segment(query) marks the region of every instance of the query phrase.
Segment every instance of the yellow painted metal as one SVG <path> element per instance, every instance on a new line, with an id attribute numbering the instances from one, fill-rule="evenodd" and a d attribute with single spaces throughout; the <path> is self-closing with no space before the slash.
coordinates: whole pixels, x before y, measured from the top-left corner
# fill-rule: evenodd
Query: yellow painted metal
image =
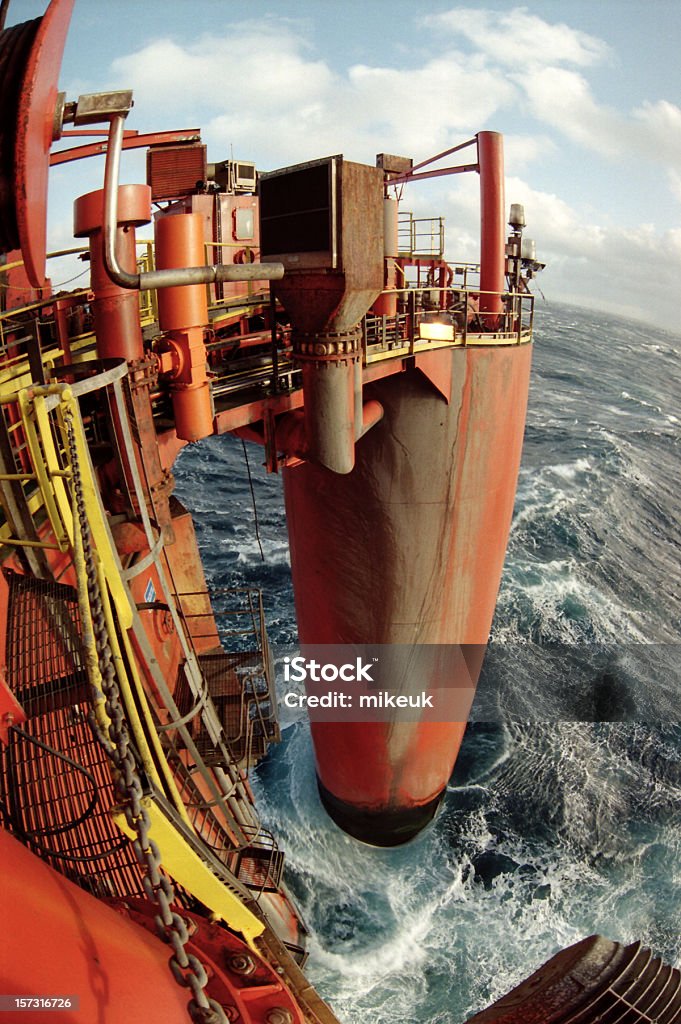
<path id="1" fill-rule="evenodd" d="M 115 668 L 129 723 L 144 767 L 150 779 L 159 790 L 166 793 L 187 825 L 192 826 L 161 745 L 152 719 L 147 697 L 138 674 L 134 657 L 126 632 L 122 633 L 130 674 L 126 669 L 118 639 L 106 580 L 101 562 L 98 558 L 98 575 L 104 615 Z"/>
<path id="2" fill-rule="evenodd" d="M 94 474 L 77 403 L 69 391 L 67 398 L 62 400 L 63 414 L 68 414 L 69 409 L 73 412 L 75 441 L 80 466 L 84 501 L 94 545 L 99 554 L 121 626 L 127 630 L 133 625 L 133 609 L 130 594 L 122 578 L 122 571 L 116 550 L 109 531 L 99 492 L 94 480 Z"/>
<path id="3" fill-rule="evenodd" d="M 67 493 L 61 470 L 61 466 L 57 453 L 48 413 L 45 404 L 45 397 L 43 393 L 35 395 L 33 402 L 37 427 L 40 433 L 47 470 L 52 482 L 52 486 L 56 503 L 71 544 L 73 544 L 74 527 L 71 508 L 71 501 Z M 62 387 L 61 395 L 63 402 L 71 397 L 70 389 Z"/>
<path id="4" fill-rule="evenodd" d="M 0 538 L 0 546 L 16 546 L 38 548 L 53 550 L 62 550 L 58 545 L 46 542 L 32 540 L 7 537 L 3 534 Z"/>
<path id="5" fill-rule="evenodd" d="M 164 870 L 179 884 L 201 902 L 231 929 L 242 934 L 252 948 L 255 939 L 264 932 L 265 926 L 241 901 L 239 897 L 215 876 L 199 856 L 183 839 L 160 809 L 149 797 L 142 799 L 150 818 L 150 836 L 157 844 Z M 137 835 L 129 828 L 122 808 L 116 808 L 111 811 L 116 824 L 133 841 Z"/>
<path id="6" fill-rule="evenodd" d="M 29 449 L 34 470 L 37 476 L 44 503 L 52 530 L 60 550 L 66 551 L 72 539 L 68 534 L 57 503 L 40 442 L 40 438 L 34 417 L 36 411 L 28 392 L 24 390 L 19 393 L 18 400 L 27 444 Z"/>

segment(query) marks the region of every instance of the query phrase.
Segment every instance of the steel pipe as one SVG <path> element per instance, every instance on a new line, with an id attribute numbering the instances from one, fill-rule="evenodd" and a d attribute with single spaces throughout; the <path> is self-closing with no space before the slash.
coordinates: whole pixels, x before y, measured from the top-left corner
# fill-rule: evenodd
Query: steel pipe
<path id="1" fill-rule="evenodd" d="M 146 290 L 186 285 L 209 284 L 219 282 L 255 280 L 280 280 L 284 274 L 284 267 L 280 263 L 227 265 L 221 264 L 207 266 L 171 269 L 139 273 L 131 273 L 122 269 L 116 256 L 116 229 L 118 214 L 118 185 L 125 116 L 118 114 L 111 117 L 106 156 L 104 183 L 104 219 L 103 228 L 105 269 L 111 280 L 122 288 Z"/>

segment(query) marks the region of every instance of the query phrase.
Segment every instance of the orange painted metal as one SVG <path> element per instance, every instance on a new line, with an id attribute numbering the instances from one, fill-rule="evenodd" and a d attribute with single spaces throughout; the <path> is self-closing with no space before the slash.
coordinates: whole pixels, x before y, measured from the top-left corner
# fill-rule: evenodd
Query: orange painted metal
<path id="1" fill-rule="evenodd" d="M 92 287 L 95 297 L 93 305 L 98 354 L 102 358 L 122 358 L 130 361 L 142 359 L 144 352 L 139 316 L 139 300 L 137 291 L 122 288 L 112 281 L 105 270 L 102 226 L 103 218 L 103 189 L 79 196 L 74 205 L 74 236 L 89 237 Z M 136 271 L 136 254 L 135 227 L 149 222 L 151 215 L 151 200 L 148 185 L 124 185 L 118 189 L 118 224 L 116 234 L 116 250 L 123 269 L 131 273 Z"/>
<path id="2" fill-rule="evenodd" d="M 160 350 L 162 370 L 171 382 L 171 391 L 177 436 L 183 440 L 196 441 L 213 433 L 213 412 L 204 341 L 204 329 L 208 321 L 206 289 L 203 285 L 186 285 L 158 290 L 159 325 L 165 334 Z M 157 270 L 205 265 L 203 218 L 199 213 L 179 213 L 156 218 L 155 224 Z"/>
<path id="3" fill-rule="evenodd" d="M 0 988 L 7 993 L 77 997 L 80 1005 L 59 1011 L 59 1019 L 72 1023 L 104 1021 L 108 1024 L 127 1024 L 140 1021 L 186 1024 L 189 1019 L 187 1006 L 191 993 L 177 984 L 168 966 L 169 946 L 156 937 L 155 910 L 146 900 L 132 898 L 117 910 L 90 895 L 44 863 L 4 830 L 0 830 L 0 863 L 3 873 L 3 927 L 0 939 Z M 254 1024 L 274 1019 L 301 1024 L 305 1018 L 300 1008 L 274 968 L 250 949 L 241 938 L 195 914 L 184 912 L 191 932 L 187 952 L 199 957 L 208 970 L 208 994 L 225 1008 L 228 1018 Z M 17 1011 L 16 1020 L 42 1020 L 42 1012 Z M 3 1012 L 3 1019 L 15 1020 L 13 1011 Z"/>
<path id="4" fill-rule="evenodd" d="M 55 872 L 5 831 L 0 829 L 0 856 L 3 878 L 3 926 L 0 937 L 0 984 L 3 992 L 79 996 L 80 1010 L 61 1011 L 57 1016 L 67 1022 L 105 1021 L 110 1024 L 128 1024 L 132 1021 L 162 1020 L 168 1024 L 186 1024 L 188 992 L 175 984 L 168 968 L 168 946 Z M 19 1012 L 15 1019 L 24 1021 L 42 1019 L 43 1014 Z M 12 1011 L 2 1016 L 14 1021 Z"/>
<path id="5" fill-rule="evenodd" d="M 4 669 L 0 666 L 0 740 L 4 743 L 8 742 L 10 726 L 19 725 L 27 719 L 24 709 L 14 695 L 7 682 Z"/>
<path id="6" fill-rule="evenodd" d="M 493 616 L 512 515 L 525 418 L 532 346 L 441 350 L 429 358 L 428 378 L 450 377 L 451 398 L 448 402 L 417 369 L 367 385 L 365 395 L 380 402 L 385 416 L 358 444 L 356 469 L 345 477 L 310 463 L 283 472 L 299 633 L 302 644 L 486 644 Z M 342 806 L 342 825 L 351 830 L 353 813 L 361 823 L 361 838 L 388 843 L 408 836 L 397 822 L 401 818 L 424 824 L 419 808 L 432 815 L 453 768 L 465 723 L 313 723 L 317 773 L 330 811 Z"/>
<path id="7" fill-rule="evenodd" d="M 52 0 L 41 22 L 29 56 L 21 88 L 15 146 L 15 176 L 16 214 L 20 243 L 27 275 L 32 285 L 39 288 L 45 284 L 47 189 L 48 185 L 49 151 L 53 140 L 54 118 L 58 92 L 57 82 L 74 0 Z"/>
<path id="8" fill-rule="evenodd" d="M 480 186 L 481 230 L 480 275 L 480 309 L 486 330 L 496 327 L 497 315 L 502 311 L 503 301 L 501 295 L 505 287 L 505 198 L 504 173 L 503 137 L 500 133 L 485 131 L 477 134 Z"/>
<path id="9" fill-rule="evenodd" d="M 186 129 L 171 131 L 140 134 L 135 131 L 125 132 L 122 146 L 123 150 L 174 143 L 191 143 L 200 141 L 200 129 Z M 106 139 L 84 145 L 54 152 L 50 156 L 50 167 L 106 153 L 107 143 Z M 62 138 L 98 135 L 106 135 L 106 133 L 96 130 L 62 131 Z"/>

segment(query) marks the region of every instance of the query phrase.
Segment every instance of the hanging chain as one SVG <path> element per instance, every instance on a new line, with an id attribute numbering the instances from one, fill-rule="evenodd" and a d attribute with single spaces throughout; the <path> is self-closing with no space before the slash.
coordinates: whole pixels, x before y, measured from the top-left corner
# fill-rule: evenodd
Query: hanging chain
<path id="1" fill-rule="evenodd" d="M 187 922 L 183 916 L 172 909 L 175 893 L 171 880 L 161 871 L 161 856 L 156 842 L 149 836 L 150 818 L 143 801 L 143 788 L 129 739 L 105 618 L 96 563 L 85 505 L 72 410 L 66 409 L 64 418 L 70 454 L 77 520 L 73 527 L 81 533 L 87 578 L 87 590 L 107 716 L 109 720 L 108 737 L 102 730 L 92 714 L 91 722 L 97 736 L 115 767 L 114 784 L 117 800 L 122 804 L 127 824 L 136 835 L 133 845 L 135 856 L 143 872 L 142 882 L 145 893 L 158 910 L 155 921 L 159 936 L 174 949 L 168 964 L 178 984 L 191 990 L 192 997 L 188 1004 L 189 1015 L 194 1024 L 229 1024 L 221 1004 L 207 995 L 205 989 L 208 980 L 205 968 L 199 959 L 185 949 L 189 936 Z"/>

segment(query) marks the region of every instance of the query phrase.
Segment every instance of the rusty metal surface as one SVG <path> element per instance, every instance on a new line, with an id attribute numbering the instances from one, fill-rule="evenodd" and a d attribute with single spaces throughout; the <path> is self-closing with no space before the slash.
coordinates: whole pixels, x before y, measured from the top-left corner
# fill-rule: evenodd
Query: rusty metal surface
<path id="1" fill-rule="evenodd" d="M 287 264 L 287 274 L 275 289 L 277 296 L 290 314 L 297 330 L 308 333 L 347 330 L 355 326 L 383 288 L 384 247 L 383 178 L 381 169 L 338 159 L 338 199 L 335 212 L 337 231 L 335 242 L 338 249 L 338 268 L 327 272 L 308 270 L 295 271 L 295 264 Z"/>
<path id="2" fill-rule="evenodd" d="M 49 165 L 49 152 L 53 139 L 53 123 L 57 97 L 57 81 L 74 0 L 53 0 L 42 20 L 32 47 L 24 75 L 19 103 L 15 159 L 16 212 L 19 237 L 28 277 L 34 286 L 41 287 L 45 278 L 47 184 Z"/>
<path id="3" fill-rule="evenodd" d="M 380 401 L 386 415 L 358 444 L 355 471 L 342 477 L 309 463 L 284 471 L 285 491 L 297 617 L 301 643 L 441 643 L 486 644 L 492 620 L 511 521 L 524 426 L 531 353 L 530 345 L 515 348 L 442 351 L 440 358 L 451 374 L 451 399 L 449 405 L 420 372 L 413 371 L 366 386 L 364 396 Z M 399 727 L 388 724 L 326 724 L 315 727 L 317 768 L 321 781 L 335 797 L 363 808 L 405 807 L 428 803 L 443 789 L 451 772 L 464 726 L 458 723 L 401 723 Z"/>
<path id="4" fill-rule="evenodd" d="M 662 963 L 638 942 L 625 947 L 600 936 L 591 936 L 560 952 L 514 989 L 491 1006 L 469 1019 L 468 1024 L 625 1024 L 677 1024 L 681 1019 L 681 972 Z"/>

